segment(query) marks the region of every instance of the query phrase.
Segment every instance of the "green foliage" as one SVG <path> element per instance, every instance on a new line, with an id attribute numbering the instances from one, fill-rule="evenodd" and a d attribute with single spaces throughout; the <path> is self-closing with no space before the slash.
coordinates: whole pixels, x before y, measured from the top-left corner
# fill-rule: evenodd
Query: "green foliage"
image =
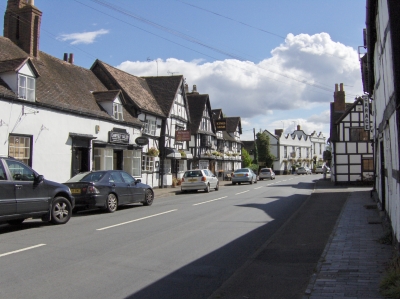
<path id="1" fill-rule="evenodd" d="M 257 144 L 255 141 L 254 146 L 254 158 L 253 163 L 258 165 L 258 154 L 259 156 L 258 151 Z"/>
<path id="2" fill-rule="evenodd" d="M 400 260 L 398 255 L 396 254 L 394 258 L 392 260 L 388 268 L 386 273 L 382 279 L 380 283 L 380 291 L 382 295 L 386 298 L 400 298 Z"/>
<path id="3" fill-rule="evenodd" d="M 258 172 L 259 166 L 256 164 L 252 164 L 247 167 L 251 169 L 257 174 L 258 174 Z"/>
<path id="4" fill-rule="evenodd" d="M 270 139 L 268 135 L 264 132 L 260 133 L 257 133 L 256 138 L 257 136 L 256 143 L 258 151 L 258 161 L 266 163 L 266 167 L 272 167 L 273 161 L 275 160 L 275 156 L 271 153 L 270 143 Z"/>
<path id="5" fill-rule="evenodd" d="M 242 149 L 242 157 L 243 167 L 249 167 L 251 165 L 252 161 L 252 160 L 248 152 L 243 148 Z"/>

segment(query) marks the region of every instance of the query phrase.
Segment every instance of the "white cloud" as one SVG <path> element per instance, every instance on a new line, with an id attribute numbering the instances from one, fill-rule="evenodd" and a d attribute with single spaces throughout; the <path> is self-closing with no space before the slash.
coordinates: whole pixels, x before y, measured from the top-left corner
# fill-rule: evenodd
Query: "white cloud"
<path id="1" fill-rule="evenodd" d="M 72 41 L 71 43 L 72 45 L 79 44 L 89 44 L 94 43 L 95 39 L 99 36 L 101 35 L 108 34 L 110 30 L 101 29 L 96 31 L 79 33 L 63 34 L 58 37 L 59 40 L 64 41 Z"/>
<path id="2" fill-rule="evenodd" d="M 333 101 L 333 91 L 336 83 L 344 83 L 346 87 L 347 101 L 351 102 L 355 95 L 360 94 L 362 90 L 360 69 L 357 50 L 332 40 L 327 32 L 313 35 L 303 34 L 298 35 L 288 34 L 284 42 L 270 52 L 272 56 L 257 63 L 232 59 L 227 59 L 222 61 L 206 62 L 201 60 L 187 61 L 171 58 L 164 60 L 140 62 L 125 61 L 116 67 L 138 76 L 154 76 L 158 70 L 159 76 L 168 76 L 171 72 L 184 75 L 191 91 L 192 85 L 197 85 L 198 92 L 209 94 L 213 109 L 222 108 L 224 113 L 229 116 L 240 116 L 242 120 L 242 127 L 249 126 L 247 132 L 242 135 L 252 136 L 252 128 L 280 128 L 282 121 L 286 122 L 288 130 L 290 121 L 299 121 L 294 112 L 301 109 L 303 114 L 300 123 L 308 135 L 314 131 L 329 133 L 329 102 Z M 326 110 L 322 115 L 314 113 L 315 108 Z M 309 111 L 310 118 L 304 115 L 304 110 Z M 293 132 L 294 125 L 290 128 Z"/>

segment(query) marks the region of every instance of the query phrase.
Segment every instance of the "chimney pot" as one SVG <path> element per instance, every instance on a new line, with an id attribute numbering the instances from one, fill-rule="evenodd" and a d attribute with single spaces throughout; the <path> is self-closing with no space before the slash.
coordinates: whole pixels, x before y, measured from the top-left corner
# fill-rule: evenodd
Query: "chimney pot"
<path id="1" fill-rule="evenodd" d="M 191 92 L 197 92 L 197 86 L 195 85 L 193 85 L 193 91 Z"/>
<path id="2" fill-rule="evenodd" d="M 69 55 L 69 62 L 70 64 L 74 64 L 74 55 L 75 54 L 71 53 Z"/>
<path id="3" fill-rule="evenodd" d="M 300 131 L 300 125 L 297 125 L 297 130 Z"/>
<path id="4" fill-rule="evenodd" d="M 283 129 L 275 129 L 275 135 L 280 137 L 282 134 L 283 133 Z"/>
<path id="5" fill-rule="evenodd" d="M 344 112 L 346 107 L 345 100 L 345 93 L 343 89 L 343 83 L 340 84 L 340 88 L 339 92 L 337 88 L 339 84 L 335 84 L 334 101 L 334 111 L 339 112 Z"/>
<path id="6" fill-rule="evenodd" d="M 68 53 L 64 53 L 64 57 L 63 60 L 67 62 L 68 60 Z"/>

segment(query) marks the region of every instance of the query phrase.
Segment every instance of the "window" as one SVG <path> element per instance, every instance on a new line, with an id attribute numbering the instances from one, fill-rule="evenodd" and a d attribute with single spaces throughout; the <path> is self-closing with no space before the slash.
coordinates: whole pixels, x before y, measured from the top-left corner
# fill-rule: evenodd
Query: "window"
<path id="1" fill-rule="evenodd" d="M 123 120 L 123 118 L 122 105 L 120 103 L 116 102 L 114 102 L 113 105 L 113 115 L 115 119 L 119 120 Z"/>
<path id="2" fill-rule="evenodd" d="M 367 159 L 362 159 L 362 165 L 363 171 L 374 171 L 373 159 L 371 158 Z"/>
<path id="3" fill-rule="evenodd" d="M 134 178 L 127 173 L 123 172 L 121 172 L 121 175 L 124 181 L 129 184 L 134 184 L 135 180 Z"/>
<path id="4" fill-rule="evenodd" d="M 153 172 L 154 170 L 154 163 L 155 157 L 154 157 L 143 155 L 142 160 L 142 170 L 144 171 Z"/>
<path id="5" fill-rule="evenodd" d="M 124 158 L 123 165 L 123 170 L 129 174 L 133 176 L 137 177 L 141 176 L 141 161 L 142 151 L 140 150 L 124 150 L 123 153 L 123 160 Z"/>
<path id="6" fill-rule="evenodd" d="M 19 74 L 18 77 L 18 97 L 29 101 L 35 101 L 35 80 L 34 78 Z"/>
<path id="7" fill-rule="evenodd" d="M 364 130 L 364 128 L 350 128 L 350 141 L 368 141 L 369 139 L 369 132 Z"/>
<path id="8" fill-rule="evenodd" d="M 6 160 L 9 169 L 14 180 L 23 181 L 34 181 L 35 177 L 35 173 L 29 168 L 25 165 L 21 163 L 16 161 Z"/>
<path id="9" fill-rule="evenodd" d="M 5 170 L 1 162 L 0 163 L 0 180 L 6 180 L 7 178 Z"/>
<path id="10" fill-rule="evenodd" d="M 112 170 L 113 168 L 113 159 L 114 161 L 113 149 L 107 148 L 96 148 L 96 146 L 93 150 L 93 170 Z"/>
<path id="11" fill-rule="evenodd" d="M 156 120 L 147 119 L 145 123 L 144 132 L 145 133 L 151 135 L 155 135 L 156 133 Z"/>
<path id="12" fill-rule="evenodd" d="M 31 156 L 31 137 L 18 136 L 14 135 L 10 135 L 9 138 L 9 156 L 10 156 L 30 166 L 32 165 Z"/>
<path id="13" fill-rule="evenodd" d="M 287 146 L 284 146 L 284 158 L 287 158 Z"/>

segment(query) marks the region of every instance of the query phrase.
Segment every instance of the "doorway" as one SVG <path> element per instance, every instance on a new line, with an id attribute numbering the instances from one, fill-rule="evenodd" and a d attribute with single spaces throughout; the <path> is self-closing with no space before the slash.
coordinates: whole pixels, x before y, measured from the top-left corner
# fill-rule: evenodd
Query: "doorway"
<path id="1" fill-rule="evenodd" d="M 74 176 L 79 173 L 81 172 L 85 172 L 90 170 L 89 155 L 89 148 L 80 147 L 76 147 L 74 148 L 73 149 L 72 170 L 72 171 L 71 175 Z"/>
<path id="2" fill-rule="evenodd" d="M 123 151 L 121 150 L 114 150 L 113 155 L 113 170 L 123 170 Z"/>

